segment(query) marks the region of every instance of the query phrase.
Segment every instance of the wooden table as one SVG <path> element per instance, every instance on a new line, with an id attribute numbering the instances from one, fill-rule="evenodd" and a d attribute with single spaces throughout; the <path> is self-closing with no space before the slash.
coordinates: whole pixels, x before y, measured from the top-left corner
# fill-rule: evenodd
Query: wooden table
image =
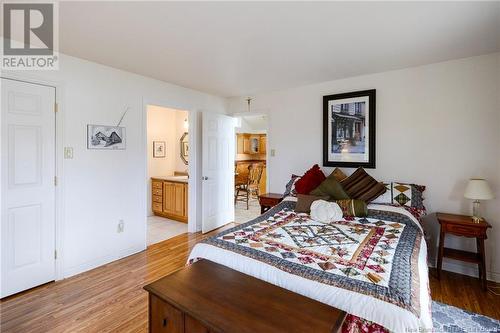
<path id="1" fill-rule="evenodd" d="M 262 214 L 272 207 L 276 205 L 283 200 L 283 194 L 275 193 L 264 193 L 266 194 L 259 195 L 259 203 L 261 207 L 261 214 Z"/>
<path id="2" fill-rule="evenodd" d="M 294 333 L 304 332 L 327 333 L 338 332 L 345 317 L 345 312 L 273 285 L 207 260 L 201 260 L 195 263 L 144 287 L 149 293 L 149 332 L 154 333 L 162 332 L 169 333 L 213 333 L 217 332 L 260 333 Z"/>
<path id="3" fill-rule="evenodd" d="M 437 218 L 440 224 L 440 232 L 438 256 L 437 271 L 438 279 L 440 279 L 442 267 L 442 261 L 443 257 L 474 263 L 478 264 L 479 270 L 479 277 L 481 281 L 483 290 L 486 290 L 486 275 L 485 252 L 484 241 L 487 237 L 486 230 L 492 226 L 484 220 L 477 223 L 473 221 L 471 216 L 457 215 L 453 214 L 437 213 Z M 463 237 L 476 238 L 477 252 L 471 252 L 444 247 L 445 236 L 447 233 Z"/>

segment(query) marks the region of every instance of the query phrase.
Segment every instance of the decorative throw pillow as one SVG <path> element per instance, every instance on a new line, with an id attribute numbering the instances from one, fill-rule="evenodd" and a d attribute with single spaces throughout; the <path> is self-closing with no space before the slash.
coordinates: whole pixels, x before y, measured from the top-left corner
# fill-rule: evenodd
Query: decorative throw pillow
<path id="1" fill-rule="evenodd" d="M 393 203 L 392 194 L 392 183 L 383 183 L 386 188 L 386 192 L 385 192 L 379 196 L 375 199 L 371 201 L 371 203 L 380 204 L 391 204 Z"/>
<path id="2" fill-rule="evenodd" d="M 423 202 L 423 193 L 425 190 L 425 186 L 413 184 L 407 184 L 403 183 L 393 182 L 392 185 L 392 199 L 394 204 L 398 204 L 402 206 L 412 207 L 420 209 L 425 209 Z"/>
<path id="3" fill-rule="evenodd" d="M 368 203 L 376 198 L 386 191 L 386 187 L 381 183 L 380 183 L 368 174 L 366 172 L 363 168 L 360 167 L 352 174 L 341 182 L 343 188 L 350 198 L 364 201 Z"/>
<path id="4" fill-rule="evenodd" d="M 286 185 L 286 188 L 284 194 L 283 192 L 283 197 L 292 196 L 296 196 L 295 183 L 299 178 L 300 180 L 300 176 L 293 174 L 292 174 L 291 178 Z"/>
<path id="5" fill-rule="evenodd" d="M 320 185 L 326 178 L 324 174 L 316 163 L 312 168 L 307 171 L 295 184 L 295 188 L 297 193 L 302 194 L 308 194 L 314 189 Z"/>
<path id="6" fill-rule="evenodd" d="M 373 203 L 380 204 L 393 204 L 425 210 L 423 193 L 426 187 L 422 185 L 402 183 L 400 182 L 393 182 L 384 184 L 388 190 L 371 202 Z"/>
<path id="7" fill-rule="evenodd" d="M 324 200 L 326 201 L 330 198 L 327 196 L 319 196 L 311 195 L 297 194 L 297 202 L 295 207 L 295 211 L 299 213 L 310 213 L 311 204 L 315 201 L 318 200 Z"/>
<path id="8" fill-rule="evenodd" d="M 335 168 L 332 173 L 331 173 L 329 177 L 332 176 L 339 182 L 340 182 L 346 178 L 347 178 L 347 176 L 341 169 L 337 168 Z"/>
<path id="9" fill-rule="evenodd" d="M 332 200 L 349 199 L 349 197 L 342 187 L 342 186 L 336 179 L 334 173 L 331 173 L 320 185 L 310 192 L 311 195 L 322 196 L 328 196 Z"/>
<path id="10" fill-rule="evenodd" d="M 343 212 L 343 216 L 365 217 L 368 215 L 367 203 L 361 200 L 349 199 L 345 199 L 347 200 L 336 200 L 335 202 L 339 205 Z"/>

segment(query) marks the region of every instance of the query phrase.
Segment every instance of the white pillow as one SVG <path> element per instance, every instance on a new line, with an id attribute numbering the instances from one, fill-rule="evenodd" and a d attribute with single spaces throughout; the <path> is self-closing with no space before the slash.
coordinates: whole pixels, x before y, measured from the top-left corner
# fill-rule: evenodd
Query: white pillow
<path id="1" fill-rule="evenodd" d="M 313 220 L 325 223 L 342 220 L 343 216 L 342 210 L 338 204 L 334 202 L 330 202 L 323 200 L 315 200 L 311 205 L 311 211 L 310 215 Z"/>

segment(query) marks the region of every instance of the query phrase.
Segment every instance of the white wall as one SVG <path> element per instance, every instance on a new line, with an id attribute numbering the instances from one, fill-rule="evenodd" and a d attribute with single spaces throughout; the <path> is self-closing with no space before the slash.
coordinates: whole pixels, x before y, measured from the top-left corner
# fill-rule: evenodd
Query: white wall
<path id="1" fill-rule="evenodd" d="M 267 133 L 268 126 L 267 117 L 265 116 L 243 116 L 235 115 L 236 118 L 239 118 L 241 125 L 236 127 L 235 130 L 236 133 L 244 133 L 263 134 Z"/>
<path id="2" fill-rule="evenodd" d="M 487 241 L 487 265 L 492 279 L 500 280 L 500 82 L 500 53 L 488 55 L 328 82 L 254 96 L 253 105 L 256 109 L 269 109 L 269 124 L 268 141 L 269 149 L 276 149 L 276 156 L 267 160 L 271 192 L 283 192 L 285 184 L 292 173 L 302 173 L 314 163 L 322 164 L 322 95 L 376 88 L 377 92 L 376 157 L 377 169 L 367 171 L 379 180 L 396 180 L 427 185 L 425 205 L 430 213 L 443 212 L 470 213 L 470 201 L 462 197 L 468 177 L 486 177 L 496 194 L 496 199 L 485 203 L 485 217 L 493 226 Z M 469 249 L 474 248 L 474 241 L 452 237 L 446 241 L 446 245 Z M 468 273 L 477 273 L 468 266 L 445 259 L 445 268 Z M 436 234 L 437 222 L 432 217 L 425 220 L 426 226 L 434 236 L 432 248 L 437 244 Z M 240 109 L 244 98 L 231 98 L 229 112 Z M 327 173 L 333 168 L 324 168 Z"/>
<path id="3" fill-rule="evenodd" d="M 145 133 L 146 119 L 144 109 L 145 103 L 162 105 L 194 112 L 205 110 L 224 113 L 226 108 L 226 100 L 218 97 L 173 85 L 68 56 L 60 55 L 60 71 L 29 71 L 1 74 L 58 84 L 57 97 L 60 103 L 58 118 L 58 136 L 61 140 L 57 150 L 58 157 L 62 158 L 62 146 L 74 147 L 74 159 L 61 161 L 58 166 L 60 203 L 59 210 L 60 227 L 58 231 L 60 235 L 58 266 L 59 277 L 72 275 L 144 249 L 146 229 L 145 218 L 147 210 L 146 175 L 146 138 Z M 86 124 L 115 125 L 127 105 L 131 108 L 122 123 L 127 133 L 127 149 L 122 151 L 86 150 Z M 124 219 L 125 229 L 123 233 L 116 233 L 119 219 Z"/>

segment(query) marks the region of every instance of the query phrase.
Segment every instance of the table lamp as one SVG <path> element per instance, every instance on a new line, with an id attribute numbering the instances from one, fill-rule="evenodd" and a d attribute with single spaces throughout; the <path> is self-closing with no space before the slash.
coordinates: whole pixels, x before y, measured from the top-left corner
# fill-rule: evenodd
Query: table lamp
<path id="1" fill-rule="evenodd" d="M 486 180 L 482 179 L 476 179 L 472 178 L 474 179 L 470 179 L 465 190 L 464 197 L 469 199 L 473 199 L 473 219 L 476 223 L 482 220 L 480 210 L 480 200 L 489 200 L 494 198 L 493 192 L 491 190 Z"/>

